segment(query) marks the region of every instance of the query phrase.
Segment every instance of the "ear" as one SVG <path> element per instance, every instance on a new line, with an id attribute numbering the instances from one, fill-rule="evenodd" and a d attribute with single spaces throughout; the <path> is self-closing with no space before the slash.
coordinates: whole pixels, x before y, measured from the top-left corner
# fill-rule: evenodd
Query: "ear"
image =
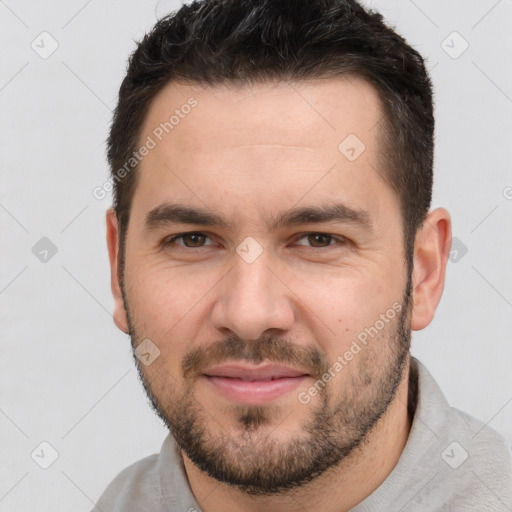
<path id="1" fill-rule="evenodd" d="M 414 264 L 412 280 L 413 292 L 413 304 L 411 316 L 411 330 L 420 330 L 429 325 L 433 318 L 436 309 L 440 301 L 444 286 L 446 268 L 451 245 L 451 221 L 449 213 L 444 208 L 438 208 L 428 213 L 421 228 L 417 231 L 414 249 Z"/>
<path id="2" fill-rule="evenodd" d="M 127 316 L 122 295 L 119 262 L 119 233 L 117 217 L 113 208 L 109 208 L 106 213 L 106 237 L 110 263 L 111 273 L 111 287 L 114 299 L 114 309 L 113 318 L 117 327 L 125 333 L 129 332 Z"/>

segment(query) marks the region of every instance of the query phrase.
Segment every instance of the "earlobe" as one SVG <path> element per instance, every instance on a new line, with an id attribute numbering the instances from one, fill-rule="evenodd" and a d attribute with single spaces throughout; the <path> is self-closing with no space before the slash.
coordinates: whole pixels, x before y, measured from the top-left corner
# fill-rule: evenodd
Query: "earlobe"
<path id="1" fill-rule="evenodd" d="M 411 330 L 421 330 L 430 324 L 441 298 L 444 286 L 446 269 L 451 243 L 451 222 L 449 213 L 444 208 L 439 208 L 430 212 L 425 219 L 422 226 L 417 232 L 414 249 L 414 263 L 412 284 L 413 288 L 413 304 L 411 318 Z"/>
<path id="2" fill-rule="evenodd" d="M 117 217 L 113 208 L 109 208 L 106 213 L 106 238 L 110 264 L 111 274 L 111 288 L 114 300 L 114 307 L 113 318 L 117 327 L 125 333 L 129 332 L 127 317 L 127 313 L 124 304 L 120 279 L 119 264 L 119 233 Z"/>

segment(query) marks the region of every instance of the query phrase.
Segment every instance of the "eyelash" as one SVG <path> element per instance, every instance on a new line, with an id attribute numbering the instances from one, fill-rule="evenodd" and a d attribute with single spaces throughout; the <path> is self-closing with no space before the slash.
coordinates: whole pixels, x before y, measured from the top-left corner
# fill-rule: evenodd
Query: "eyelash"
<path id="1" fill-rule="evenodd" d="M 319 235 L 329 237 L 332 241 L 336 241 L 340 244 L 345 246 L 348 242 L 347 239 L 341 236 L 336 236 L 328 233 L 320 232 L 316 232 L 311 232 L 303 233 L 294 239 L 295 243 L 296 242 L 306 237 L 313 235 Z M 201 235 L 211 239 L 209 236 L 202 232 L 192 232 L 188 232 L 173 236 L 170 238 L 163 239 L 162 246 L 166 247 L 172 244 L 177 240 L 189 235 Z M 328 245 L 323 247 L 307 246 L 301 246 L 304 247 L 308 247 L 312 249 L 323 250 L 327 250 L 331 247 L 337 245 L 330 243 Z M 177 244 L 180 248 L 185 250 L 200 249 L 209 246 L 189 247 L 183 245 Z"/>

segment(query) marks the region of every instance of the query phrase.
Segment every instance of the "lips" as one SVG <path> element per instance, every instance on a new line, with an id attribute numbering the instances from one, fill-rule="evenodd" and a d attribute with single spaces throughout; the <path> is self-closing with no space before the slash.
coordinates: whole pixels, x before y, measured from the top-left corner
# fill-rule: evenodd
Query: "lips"
<path id="1" fill-rule="evenodd" d="M 203 377 L 208 386 L 217 394 L 234 403 L 248 405 L 260 405 L 272 402 L 295 390 L 309 376 L 306 372 L 282 365 L 272 364 L 255 366 L 235 364 L 225 364 L 212 367 L 203 372 Z"/>
<path id="2" fill-rule="evenodd" d="M 269 381 L 284 378 L 289 378 L 307 376 L 309 373 L 281 365 L 270 364 L 263 366 L 254 366 L 231 364 L 211 367 L 202 373 L 209 377 L 220 377 L 236 379 L 247 381 Z"/>

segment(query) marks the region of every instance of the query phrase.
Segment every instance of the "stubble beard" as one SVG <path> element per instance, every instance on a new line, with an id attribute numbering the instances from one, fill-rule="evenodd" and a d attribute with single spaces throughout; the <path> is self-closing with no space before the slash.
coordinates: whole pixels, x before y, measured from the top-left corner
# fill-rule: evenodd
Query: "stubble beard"
<path id="1" fill-rule="evenodd" d="M 140 379 L 155 411 L 169 429 L 179 447 L 196 466 L 213 478 L 255 496 L 268 496 L 294 489 L 307 483 L 341 464 L 360 447 L 394 400 L 398 388 L 403 379 L 409 356 L 411 334 L 409 317 L 411 298 L 410 278 L 405 291 L 401 310 L 382 335 L 370 341 L 355 357 L 349 368 L 345 368 L 318 395 L 318 400 L 307 405 L 297 403 L 305 412 L 303 420 L 291 436 L 279 432 L 279 424 L 287 418 L 278 405 L 248 406 L 234 405 L 228 409 L 234 419 L 234 427 L 228 432 L 217 423 L 201 404 L 201 397 L 194 397 L 194 379 L 179 378 L 185 383 L 178 391 L 175 379 L 164 366 L 152 372 L 134 356 Z M 208 353 L 208 349 L 200 349 L 207 359 L 219 362 L 227 358 L 258 363 L 264 360 L 295 363 L 302 358 L 302 367 L 311 367 L 322 373 L 330 365 L 315 347 L 304 349 L 279 338 L 267 337 L 257 341 L 249 341 L 233 338 L 217 343 L 213 353 Z M 145 338 L 136 332 L 123 288 L 132 346 L 136 347 Z M 188 354 L 181 365 L 184 373 L 200 363 L 197 354 Z M 342 385 L 335 388 L 336 379 L 345 379 Z"/>

